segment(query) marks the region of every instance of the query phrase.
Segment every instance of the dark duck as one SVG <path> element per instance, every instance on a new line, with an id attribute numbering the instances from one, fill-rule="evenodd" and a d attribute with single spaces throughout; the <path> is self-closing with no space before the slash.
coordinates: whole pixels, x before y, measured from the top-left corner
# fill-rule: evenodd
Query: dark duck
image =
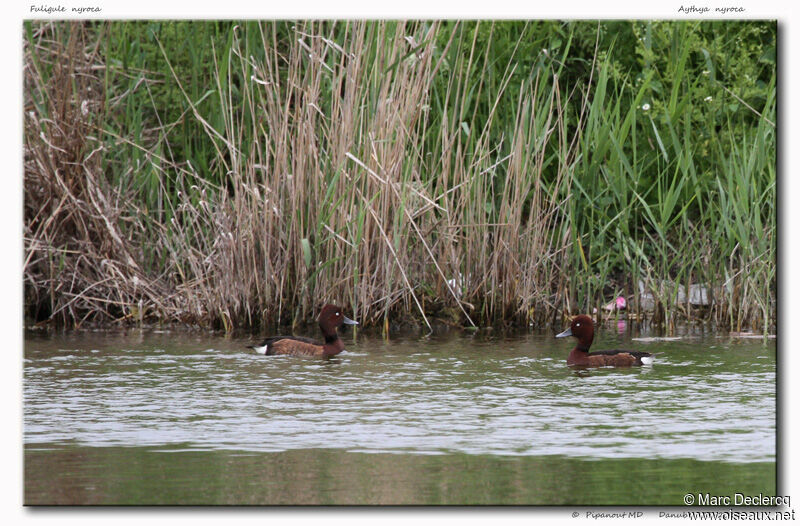
<path id="1" fill-rule="evenodd" d="M 647 352 L 623 350 L 608 350 L 589 352 L 593 339 L 594 331 L 592 319 L 586 315 L 579 315 L 573 319 L 569 328 L 555 336 L 561 338 L 571 336 L 577 338 L 578 342 L 567 358 L 567 365 L 572 366 L 597 367 L 608 366 L 625 367 L 629 366 L 651 364 L 653 360 L 653 355 Z"/>
<path id="2" fill-rule="evenodd" d="M 267 338 L 258 345 L 248 346 L 260 354 L 271 355 L 286 355 L 324 357 L 335 356 L 344 350 L 344 345 L 337 332 L 337 328 L 345 324 L 350 325 L 357 325 L 357 322 L 344 316 L 342 308 L 328 304 L 323 307 L 318 319 L 319 325 L 324 337 L 324 342 L 320 342 L 310 338 L 295 336 L 278 336 Z"/>

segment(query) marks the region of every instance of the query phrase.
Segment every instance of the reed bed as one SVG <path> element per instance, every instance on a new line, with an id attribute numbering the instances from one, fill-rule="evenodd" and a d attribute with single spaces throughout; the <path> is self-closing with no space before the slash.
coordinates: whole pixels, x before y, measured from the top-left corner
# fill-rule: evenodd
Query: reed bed
<path id="1" fill-rule="evenodd" d="M 724 81 L 691 78 L 687 63 L 701 52 L 678 46 L 665 62 L 644 67 L 638 77 L 614 70 L 596 23 L 517 23 L 515 32 L 504 22 L 305 21 L 231 24 L 206 22 L 25 23 L 25 300 L 28 319 L 68 326 L 90 323 L 187 323 L 229 330 L 306 321 L 326 302 L 345 304 L 362 323 L 384 327 L 406 321 L 429 326 L 435 319 L 460 326 L 533 324 L 540 327 L 571 313 L 590 311 L 618 293 L 627 296 L 636 315 L 670 326 L 680 319 L 707 320 L 731 328 L 768 330 L 775 325 L 775 68 L 765 97 L 733 106 Z M 696 27 L 676 22 L 667 32 L 678 41 Z M 700 306 L 687 291 L 700 283 L 711 299 Z M 712 105 L 697 95 L 711 89 L 724 103 Z"/>

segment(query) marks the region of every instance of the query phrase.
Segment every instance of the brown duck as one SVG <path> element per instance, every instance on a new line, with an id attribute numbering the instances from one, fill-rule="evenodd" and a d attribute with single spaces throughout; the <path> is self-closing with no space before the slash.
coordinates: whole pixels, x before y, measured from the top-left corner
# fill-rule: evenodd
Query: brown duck
<path id="1" fill-rule="evenodd" d="M 256 345 L 248 346 L 260 354 L 269 355 L 285 355 L 326 357 L 335 356 L 344 350 L 344 345 L 337 332 L 337 328 L 345 324 L 356 325 L 359 323 L 344 316 L 342 308 L 328 304 L 323 307 L 318 319 L 319 325 L 324 336 L 324 342 L 320 342 L 310 338 L 295 336 L 277 336 L 268 338 Z"/>
<path id="2" fill-rule="evenodd" d="M 578 342 L 567 358 L 567 365 L 572 366 L 596 367 L 607 366 L 630 366 L 648 364 L 653 362 L 653 354 L 639 351 L 619 350 L 608 350 L 588 352 L 593 340 L 594 330 L 592 319 L 586 315 L 579 315 L 573 319 L 569 328 L 556 335 L 556 339 L 571 336 L 578 338 Z"/>

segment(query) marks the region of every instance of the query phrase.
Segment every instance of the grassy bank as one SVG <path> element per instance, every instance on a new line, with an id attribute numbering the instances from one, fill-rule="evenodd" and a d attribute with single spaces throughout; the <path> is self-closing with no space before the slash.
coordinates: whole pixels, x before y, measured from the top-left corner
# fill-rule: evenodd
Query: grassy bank
<path id="1" fill-rule="evenodd" d="M 682 318 L 709 320 L 735 330 L 774 328 L 776 303 L 776 111 L 775 24 L 766 22 L 286 22 L 169 22 L 25 23 L 25 306 L 28 319 L 72 326 L 93 322 L 183 322 L 228 329 L 307 320 L 327 300 L 347 305 L 361 322 L 377 325 L 408 317 L 425 324 L 435 317 L 465 325 L 506 322 L 543 325 L 566 314 L 588 311 L 621 294 L 639 315 L 669 325 Z M 702 285 L 708 305 L 699 305 L 687 291 Z"/>

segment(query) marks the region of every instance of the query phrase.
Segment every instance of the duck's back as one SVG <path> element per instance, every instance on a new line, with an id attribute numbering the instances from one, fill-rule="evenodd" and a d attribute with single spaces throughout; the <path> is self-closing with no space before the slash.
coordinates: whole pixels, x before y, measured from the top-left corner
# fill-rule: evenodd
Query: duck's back
<path id="1" fill-rule="evenodd" d="M 321 343 L 311 338 L 295 336 L 279 336 L 265 339 L 260 345 L 265 348 L 265 355 L 285 355 L 308 356 L 321 356 L 323 353 L 323 348 Z"/>
<path id="2" fill-rule="evenodd" d="M 588 353 L 587 357 L 591 365 L 596 366 L 627 366 L 640 365 L 652 363 L 653 359 L 652 354 L 640 351 L 618 350 L 603 350 Z"/>

